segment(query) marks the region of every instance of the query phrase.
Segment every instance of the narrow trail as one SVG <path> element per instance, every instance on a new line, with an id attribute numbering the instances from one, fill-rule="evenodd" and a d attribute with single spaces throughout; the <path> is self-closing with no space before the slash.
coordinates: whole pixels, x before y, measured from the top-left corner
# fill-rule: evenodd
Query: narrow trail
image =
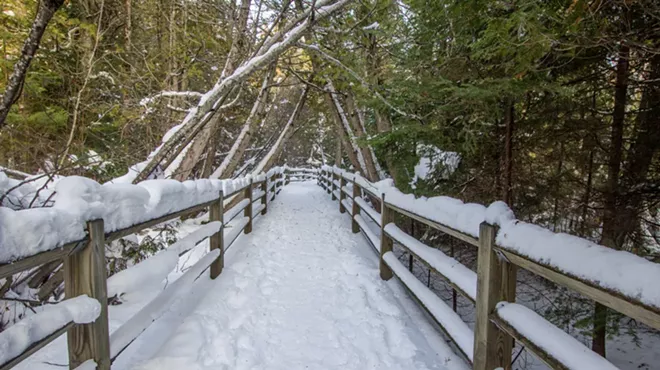
<path id="1" fill-rule="evenodd" d="M 309 182 L 289 184 L 269 207 L 269 214 L 256 222 L 253 232 L 239 239 L 222 275 L 208 286 L 209 292 L 151 359 L 138 365 L 139 369 L 440 369 L 461 367 L 453 356 L 440 355 L 436 344 L 431 346 L 399 303 L 388 284 L 379 279 L 375 254 L 367 258 L 364 252 L 368 247 L 360 234 L 351 234 L 348 217 L 329 207 L 337 207 L 316 184 Z"/>

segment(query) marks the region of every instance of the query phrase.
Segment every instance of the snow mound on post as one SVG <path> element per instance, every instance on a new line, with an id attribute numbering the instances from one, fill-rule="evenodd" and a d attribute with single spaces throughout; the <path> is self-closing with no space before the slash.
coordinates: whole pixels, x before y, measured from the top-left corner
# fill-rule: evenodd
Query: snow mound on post
<path id="1" fill-rule="evenodd" d="M 77 297 L 65 300 L 57 304 L 45 306 L 43 310 L 18 322 L 0 333 L 0 365 L 18 356 L 33 344 L 41 340 L 70 323 L 84 324 L 92 322 L 98 317 L 101 311 L 101 306 L 98 301 L 85 295 L 82 295 Z"/>

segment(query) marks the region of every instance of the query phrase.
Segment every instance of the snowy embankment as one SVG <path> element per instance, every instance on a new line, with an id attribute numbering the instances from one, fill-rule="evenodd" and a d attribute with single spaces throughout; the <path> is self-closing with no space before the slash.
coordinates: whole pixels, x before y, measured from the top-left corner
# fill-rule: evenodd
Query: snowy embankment
<path id="1" fill-rule="evenodd" d="M 602 246 L 585 239 L 563 233 L 555 233 L 539 226 L 515 219 L 513 212 L 504 202 L 498 201 L 486 206 L 473 203 L 465 203 L 458 199 L 444 196 L 416 198 L 413 194 L 405 194 L 394 187 L 391 180 L 384 180 L 374 184 L 360 176 L 334 167 L 324 166 L 323 170 L 339 174 L 355 182 L 369 192 L 378 196 L 384 193 L 386 202 L 402 209 L 475 237 L 479 236 L 479 226 L 483 221 L 498 227 L 496 243 L 500 247 L 566 274 L 638 301 L 660 311 L 660 292 L 655 283 L 660 280 L 660 265 L 628 252 L 616 250 Z"/>
<path id="2" fill-rule="evenodd" d="M 221 191 L 227 195 L 232 194 L 245 188 L 253 181 L 261 181 L 276 173 L 282 173 L 283 169 L 278 167 L 271 170 L 267 173 L 252 177 L 248 176 L 232 180 L 193 180 L 181 182 L 173 180 L 147 180 L 135 185 L 120 183 L 107 183 L 102 185 L 88 178 L 73 176 L 60 179 L 49 192 L 54 205 L 49 208 L 35 208 L 16 211 L 6 207 L 0 207 L 0 263 L 6 263 L 65 245 L 86 238 L 86 222 L 103 218 L 106 233 L 122 229 L 217 199 Z"/>

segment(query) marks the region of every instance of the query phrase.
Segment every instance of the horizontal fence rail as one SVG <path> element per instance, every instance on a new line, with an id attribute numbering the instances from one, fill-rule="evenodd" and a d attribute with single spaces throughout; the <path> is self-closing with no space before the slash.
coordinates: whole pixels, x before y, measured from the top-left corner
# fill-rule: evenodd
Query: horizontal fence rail
<path id="1" fill-rule="evenodd" d="M 265 215 L 269 204 L 293 174 L 300 174 L 311 178 L 317 171 L 312 169 L 290 169 L 284 167 L 270 171 L 256 180 L 252 179 L 244 185 L 224 195 L 221 190 L 216 199 L 204 202 L 111 232 L 105 232 L 103 218 L 87 222 L 87 235 L 80 240 L 64 244 L 60 247 L 0 265 L 0 279 L 9 277 L 17 273 L 52 263 L 63 263 L 64 286 L 66 297 L 77 297 L 85 295 L 96 300 L 101 305 L 98 317 L 91 323 L 68 322 L 33 343 L 19 353 L 9 358 L 1 357 L 0 370 L 9 370 L 63 334 L 67 333 L 69 360 L 69 368 L 74 369 L 88 360 L 93 360 L 99 370 L 110 369 L 113 361 L 172 304 L 177 294 L 187 289 L 204 271 L 209 270 L 210 278 L 215 279 L 221 274 L 224 264 L 224 255 L 241 233 L 250 234 L 254 219 L 258 214 Z M 169 285 L 141 310 L 110 335 L 108 328 L 108 307 L 107 274 L 105 258 L 105 244 L 182 216 L 195 215 L 203 211 L 208 211 L 209 223 L 166 249 L 130 268 L 139 268 L 141 264 L 175 248 L 179 257 L 204 240 L 209 239 L 209 252 L 175 282 Z"/>
<path id="2" fill-rule="evenodd" d="M 511 357 L 514 340 L 518 340 L 550 367 L 556 369 L 580 369 L 584 368 L 617 369 L 614 365 L 590 350 L 581 343 L 534 312 L 515 302 L 517 268 L 521 268 L 581 294 L 612 309 L 660 330 L 660 309 L 641 300 L 637 294 L 614 291 L 596 282 L 560 270 L 544 262 L 532 259 L 496 242 L 497 227 L 486 222 L 480 223 L 477 237 L 395 204 L 379 191 L 378 186 L 368 181 L 358 174 L 349 173 L 336 167 L 323 166 L 319 171 L 317 182 L 334 200 L 338 200 L 340 213 L 350 209 L 353 233 L 361 232 L 380 257 L 380 274 L 385 281 L 396 275 L 436 322 L 441 330 L 452 340 L 458 350 L 476 370 L 512 369 Z M 475 330 L 471 330 L 454 311 L 413 275 L 392 252 L 394 242 L 442 278 L 458 293 L 476 305 Z M 406 233 L 395 224 L 396 216 L 404 216 L 477 248 L 477 272 L 473 271 L 438 249 L 427 245 Z M 539 332 L 529 328 L 547 328 Z"/>

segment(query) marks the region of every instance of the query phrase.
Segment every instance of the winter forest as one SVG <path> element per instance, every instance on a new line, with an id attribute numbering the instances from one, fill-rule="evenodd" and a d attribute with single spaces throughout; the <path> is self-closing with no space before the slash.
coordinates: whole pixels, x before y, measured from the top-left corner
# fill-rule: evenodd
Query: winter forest
<path id="1" fill-rule="evenodd" d="M 53 208 L 59 200 L 57 183 L 78 175 L 102 184 L 137 184 L 146 180 L 237 179 L 281 166 L 315 168 L 327 165 L 358 173 L 372 183 L 390 181 L 399 191 L 421 197 L 446 196 L 484 205 L 503 200 L 519 220 L 580 237 L 618 251 L 626 251 L 654 263 L 660 263 L 660 3 L 649 0 L 0 0 L 0 209 Z M 518 272 L 518 300 L 622 369 L 660 369 L 660 332 L 536 275 Z M 64 297 L 62 263 L 58 261 L 0 279 L 0 333 Z M 183 218 L 107 244 L 105 259 L 109 277 L 138 264 L 178 241 L 189 220 Z M 477 251 L 412 219 L 397 220 L 406 233 L 477 271 Z M 396 254 L 411 272 L 470 324 L 475 307 L 413 256 L 400 251 Z M 543 363 L 518 344 L 512 366 L 516 369 L 545 369 Z M 0 258 L 11 238 L 0 230 Z M 110 295 L 110 305 L 130 304 Z"/>

